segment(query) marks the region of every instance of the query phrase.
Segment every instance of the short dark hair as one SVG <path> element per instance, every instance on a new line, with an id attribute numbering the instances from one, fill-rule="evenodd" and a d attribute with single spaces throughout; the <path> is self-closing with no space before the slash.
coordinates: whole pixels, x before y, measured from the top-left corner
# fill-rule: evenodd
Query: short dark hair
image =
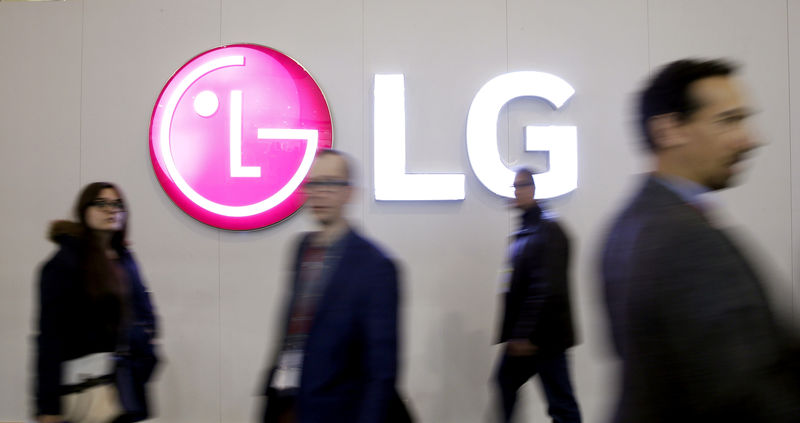
<path id="1" fill-rule="evenodd" d="M 687 119 L 702 106 L 691 96 L 690 87 L 695 81 L 716 76 L 728 76 L 736 72 L 736 65 L 721 59 L 707 60 L 685 59 L 672 62 L 662 67 L 649 81 L 640 94 L 639 101 L 639 118 L 638 122 L 645 143 L 651 151 L 656 151 L 656 144 L 649 132 L 648 125 L 649 119 L 655 116 L 671 113 L 677 113 L 680 119 Z"/>
<path id="2" fill-rule="evenodd" d="M 328 155 L 336 156 L 343 159 L 344 165 L 345 176 L 347 181 L 351 181 L 352 168 L 351 161 L 349 155 L 339 150 L 328 148 L 330 149 L 322 149 L 317 152 L 316 159 Z"/>
<path id="3" fill-rule="evenodd" d="M 535 190 L 535 183 L 534 176 L 535 172 L 530 168 L 525 166 L 522 166 L 514 168 L 515 176 L 515 177 L 521 174 L 525 175 L 530 178 L 531 183 Z"/>

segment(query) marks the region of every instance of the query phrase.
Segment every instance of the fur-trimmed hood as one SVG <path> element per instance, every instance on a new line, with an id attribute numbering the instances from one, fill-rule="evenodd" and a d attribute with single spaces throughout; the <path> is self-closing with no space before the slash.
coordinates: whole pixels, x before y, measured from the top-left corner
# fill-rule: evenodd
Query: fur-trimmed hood
<path id="1" fill-rule="evenodd" d="M 53 242 L 61 244 L 65 238 L 78 238 L 82 235 L 83 229 L 79 223 L 65 220 L 58 220 L 51 223 L 48 234 L 48 239 Z"/>

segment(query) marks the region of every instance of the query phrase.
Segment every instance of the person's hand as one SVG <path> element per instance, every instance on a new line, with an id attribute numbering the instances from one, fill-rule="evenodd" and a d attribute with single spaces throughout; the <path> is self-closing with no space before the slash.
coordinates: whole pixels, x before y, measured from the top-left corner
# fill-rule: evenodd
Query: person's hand
<path id="1" fill-rule="evenodd" d="M 63 417 L 59 415 L 39 415 L 36 420 L 40 423 L 60 423 L 64 422 Z"/>
<path id="2" fill-rule="evenodd" d="M 527 339 L 512 339 L 507 342 L 507 354 L 510 356 L 529 356 L 533 355 L 537 352 L 538 348 L 537 346 L 533 344 Z"/>

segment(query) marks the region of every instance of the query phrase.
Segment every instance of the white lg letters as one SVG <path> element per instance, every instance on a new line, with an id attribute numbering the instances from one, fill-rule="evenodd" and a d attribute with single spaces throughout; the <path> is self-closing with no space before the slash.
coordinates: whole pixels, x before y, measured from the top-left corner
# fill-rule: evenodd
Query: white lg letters
<path id="1" fill-rule="evenodd" d="M 503 164 L 497 146 L 497 121 L 500 110 L 506 103 L 515 98 L 526 96 L 541 98 L 558 110 L 574 93 L 574 89 L 561 78 L 543 72 L 523 71 L 504 74 L 494 78 L 485 84 L 476 95 L 471 105 L 467 120 L 467 150 L 471 165 L 478 179 L 491 191 L 499 195 L 511 198 L 514 194 L 510 181 L 514 181 L 514 173 Z M 537 184 L 536 198 L 549 198 L 564 194 L 576 188 L 577 184 L 577 132 L 575 126 L 527 126 L 526 131 L 526 151 L 549 151 L 550 170 L 534 176 Z"/>
<path id="2" fill-rule="evenodd" d="M 405 167 L 405 144 L 404 82 L 402 74 L 375 75 L 374 100 L 374 181 L 376 200 L 461 200 L 465 198 L 464 174 L 407 174 Z M 501 196 L 513 198 L 513 171 L 507 168 L 500 157 L 497 144 L 497 120 L 500 111 L 505 104 L 516 98 L 526 96 L 541 98 L 546 101 L 555 109 L 560 108 L 574 93 L 574 89 L 560 77 L 541 72 L 524 71 L 503 74 L 487 82 L 478 92 L 472 102 L 467 119 L 467 150 L 471 166 L 477 177 L 486 188 Z M 546 151 L 549 155 L 549 171 L 535 175 L 537 198 L 551 198 L 565 194 L 577 188 L 577 130 L 575 126 L 526 126 L 526 151 Z"/>
<path id="3" fill-rule="evenodd" d="M 391 75 L 375 75 L 374 100 L 374 182 L 376 200 L 410 201 L 415 200 L 463 200 L 465 196 L 465 178 L 463 174 L 406 174 L 405 108 L 404 103 L 404 78 L 402 74 Z"/>

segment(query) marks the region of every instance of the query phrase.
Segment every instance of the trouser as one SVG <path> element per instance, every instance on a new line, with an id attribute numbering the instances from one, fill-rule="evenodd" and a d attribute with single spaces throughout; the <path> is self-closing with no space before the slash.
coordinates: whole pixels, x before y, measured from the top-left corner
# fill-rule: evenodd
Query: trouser
<path id="1" fill-rule="evenodd" d="M 296 423 L 296 396 L 292 395 L 287 395 L 283 396 L 278 394 L 273 395 L 268 395 L 263 414 L 263 423 Z"/>
<path id="2" fill-rule="evenodd" d="M 565 351 L 549 352 L 540 351 L 533 355 L 519 357 L 506 355 L 505 349 L 496 374 L 496 381 L 499 391 L 502 418 L 504 422 L 511 422 L 518 389 L 533 376 L 538 374 L 548 402 L 548 407 L 547 411 L 554 423 L 579 423 L 581 419 L 579 408 L 574 396 L 569 377 L 567 358 Z"/>

